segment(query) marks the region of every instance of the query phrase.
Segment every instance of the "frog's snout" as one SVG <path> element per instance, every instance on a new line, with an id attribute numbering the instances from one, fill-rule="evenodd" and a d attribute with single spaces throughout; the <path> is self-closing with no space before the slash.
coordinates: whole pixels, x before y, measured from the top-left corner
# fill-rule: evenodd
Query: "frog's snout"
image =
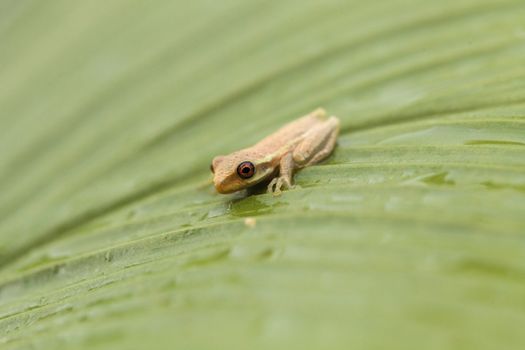
<path id="1" fill-rule="evenodd" d="M 221 183 L 218 183 L 214 181 L 214 186 L 217 192 L 222 193 L 222 194 L 226 193 Z"/>
<path id="2" fill-rule="evenodd" d="M 226 194 L 234 192 L 237 190 L 232 184 L 227 182 L 218 180 L 219 179 L 214 178 L 214 186 L 217 191 L 218 192 L 222 194 Z"/>

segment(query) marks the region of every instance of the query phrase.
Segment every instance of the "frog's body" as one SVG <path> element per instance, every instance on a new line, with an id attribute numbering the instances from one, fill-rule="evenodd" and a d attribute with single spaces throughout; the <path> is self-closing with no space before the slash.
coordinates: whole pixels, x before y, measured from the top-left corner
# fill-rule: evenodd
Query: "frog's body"
<path id="1" fill-rule="evenodd" d="M 238 151 L 226 156 L 218 156 L 213 159 L 212 168 L 214 175 L 214 185 L 219 193 L 231 193 L 254 185 L 264 181 L 272 179 L 268 186 L 268 191 L 274 194 L 279 194 L 283 188 L 291 188 L 293 174 L 295 170 L 317 163 L 326 158 L 332 151 L 335 145 L 339 130 L 339 120 L 333 116 L 328 118 L 324 109 L 317 109 L 311 113 L 288 124 L 251 147 Z"/>

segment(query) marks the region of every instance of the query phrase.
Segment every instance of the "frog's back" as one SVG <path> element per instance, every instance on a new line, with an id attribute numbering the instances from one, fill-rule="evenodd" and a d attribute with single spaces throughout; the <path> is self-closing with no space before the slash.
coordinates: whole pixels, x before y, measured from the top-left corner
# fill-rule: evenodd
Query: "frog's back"
<path id="1" fill-rule="evenodd" d="M 302 136 L 309 130 L 316 125 L 325 121 L 327 117 L 326 112 L 321 108 L 314 111 L 287 124 L 282 127 L 274 133 L 268 136 L 252 147 L 259 149 L 264 149 L 268 152 L 272 152 L 277 150 L 287 144 L 293 143 L 293 140 L 300 142 Z"/>

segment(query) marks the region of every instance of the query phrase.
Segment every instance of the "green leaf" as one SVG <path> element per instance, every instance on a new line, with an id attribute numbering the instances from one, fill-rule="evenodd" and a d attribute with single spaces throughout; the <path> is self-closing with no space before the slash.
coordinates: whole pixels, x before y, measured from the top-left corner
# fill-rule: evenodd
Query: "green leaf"
<path id="1" fill-rule="evenodd" d="M 195 349 L 292 349 L 522 349 L 525 345 L 525 96 L 525 2 L 518 0 L 419 1 L 413 0 L 371 1 L 130 1 L 4 0 L 0 6 L 0 344 L 7 349 L 95 349 L 164 348 Z M 320 106 L 342 119 L 342 130 L 335 153 L 324 163 L 303 170 L 295 176 L 297 187 L 276 198 L 267 194 L 215 194 L 208 169 L 211 158 L 251 145 L 285 123 Z"/>

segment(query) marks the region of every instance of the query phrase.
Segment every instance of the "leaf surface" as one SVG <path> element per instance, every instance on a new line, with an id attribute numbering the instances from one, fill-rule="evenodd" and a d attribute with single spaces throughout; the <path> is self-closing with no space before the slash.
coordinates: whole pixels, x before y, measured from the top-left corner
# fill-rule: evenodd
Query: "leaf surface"
<path id="1" fill-rule="evenodd" d="M 195 1 L 191 2 L 91 1 L 87 2 L 11 0 L 0 3 L 0 294 L 0 343 L 5 349 L 232 348 L 424 349 L 523 349 L 525 341 L 522 329 L 525 319 L 525 4 L 521 1 L 439 1 L 396 0 L 385 2 L 333 1 Z M 249 146 L 287 122 L 320 106 L 341 118 L 342 130 L 335 153 L 324 163 L 304 169 L 295 176 L 297 187 L 277 197 L 265 194 L 215 194 L 208 169 L 212 157 Z"/>

